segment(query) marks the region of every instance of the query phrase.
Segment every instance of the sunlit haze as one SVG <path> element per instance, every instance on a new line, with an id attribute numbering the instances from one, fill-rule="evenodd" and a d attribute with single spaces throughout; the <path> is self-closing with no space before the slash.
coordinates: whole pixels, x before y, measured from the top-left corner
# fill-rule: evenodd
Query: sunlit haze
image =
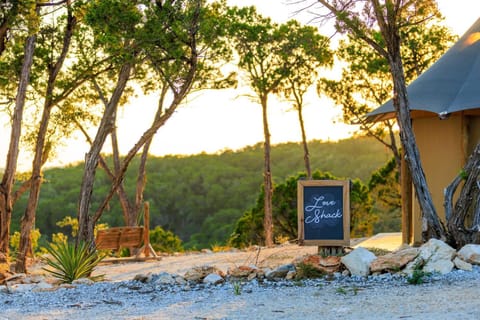
<path id="1" fill-rule="evenodd" d="M 211 153 L 227 149 L 237 149 L 263 141 L 263 133 L 261 107 L 246 96 L 248 89 L 237 90 L 206 91 L 193 94 L 188 100 L 159 131 L 155 137 L 149 153 L 153 155 Z M 341 108 L 337 107 L 327 98 L 320 98 L 312 91 L 304 110 L 305 126 L 308 140 L 336 140 L 349 137 L 356 128 L 341 122 Z M 118 133 L 122 153 L 126 153 L 151 123 L 156 107 L 156 101 L 148 97 L 141 97 L 133 101 L 119 111 Z M 296 112 L 290 110 L 290 105 L 286 102 L 279 102 L 272 96 L 269 101 L 269 120 L 272 144 L 301 140 L 299 125 Z M 480 7 L 479 0 L 438 0 L 440 10 L 446 19 L 445 23 L 454 33 L 461 35 L 477 20 Z M 274 21 L 284 22 L 292 17 L 294 8 L 283 0 L 228 0 L 228 4 L 240 6 L 256 5 L 261 14 L 271 16 Z M 83 136 L 79 135 L 74 139 L 67 141 L 58 149 L 56 158 L 49 162 L 47 166 L 62 166 L 71 162 L 83 160 L 85 153 L 89 150 Z M 10 131 L 8 120 L 4 115 L 0 115 L 0 167 L 4 168 Z M 31 159 L 22 151 L 19 169 L 28 171 Z M 319 32 L 329 36 L 330 28 L 326 26 Z M 296 16 L 300 21 L 304 18 Z"/>

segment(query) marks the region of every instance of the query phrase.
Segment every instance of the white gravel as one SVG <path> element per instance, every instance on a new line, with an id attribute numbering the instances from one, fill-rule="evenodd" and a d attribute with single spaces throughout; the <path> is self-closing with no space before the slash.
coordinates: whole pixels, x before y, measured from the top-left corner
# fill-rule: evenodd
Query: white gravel
<path id="1" fill-rule="evenodd" d="M 419 285 L 408 284 L 405 278 L 388 275 L 365 278 L 340 277 L 330 282 L 324 279 L 299 281 L 260 282 L 254 281 L 240 284 L 239 294 L 235 293 L 236 282 L 228 282 L 215 286 L 196 285 L 186 286 L 173 286 L 161 285 L 153 281 L 145 284 L 135 281 L 107 282 L 63 288 L 52 291 L 14 293 L 0 292 L 0 319 L 144 319 L 430 319 L 480 319 L 480 267 L 476 266 L 472 272 L 461 271 L 457 270 L 444 276 L 434 275 L 426 283 Z"/>

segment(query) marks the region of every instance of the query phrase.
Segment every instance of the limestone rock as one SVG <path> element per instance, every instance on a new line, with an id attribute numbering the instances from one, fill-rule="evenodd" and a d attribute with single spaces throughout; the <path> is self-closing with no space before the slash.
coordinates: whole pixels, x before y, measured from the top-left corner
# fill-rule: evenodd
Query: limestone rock
<path id="1" fill-rule="evenodd" d="M 444 274 L 451 272 L 454 266 L 452 261 L 456 253 L 455 249 L 454 249 L 442 241 L 437 239 L 430 239 L 427 243 L 422 246 L 420 250 L 420 254 L 423 258 L 426 263 L 423 270 L 427 272 L 438 272 Z"/>
<path id="2" fill-rule="evenodd" d="M 166 272 L 162 272 L 156 276 L 155 283 L 159 284 L 168 285 L 172 285 L 176 284 L 176 280 L 174 276 Z"/>
<path id="3" fill-rule="evenodd" d="M 90 285 L 94 284 L 94 281 L 88 278 L 79 278 L 81 279 L 77 279 L 72 282 L 72 284 L 77 285 Z"/>
<path id="4" fill-rule="evenodd" d="M 414 269 L 420 268 L 426 272 L 437 272 L 443 274 L 449 273 L 453 270 L 454 266 L 452 260 L 456 253 L 455 249 L 454 249 L 442 241 L 437 239 L 432 238 L 426 243 L 420 247 L 420 252 L 416 259 L 408 264 L 404 271 L 408 274 L 412 274 Z"/>
<path id="5" fill-rule="evenodd" d="M 356 276 L 367 276 L 370 272 L 370 264 L 377 258 L 374 254 L 368 250 L 362 247 L 358 247 L 348 254 L 342 257 L 341 260 L 342 264 L 346 266 L 346 268 L 350 271 L 351 275 Z"/>
<path id="6" fill-rule="evenodd" d="M 319 255 L 309 255 L 301 259 L 296 261 L 297 265 L 301 263 L 310 265 L 315 268 L 322 272 L 327 273 L 332 273 L 339 272 L 341 268 L 341 257 L 337 256 L 331 256 L 323 257 Z"/>
<path id="7" fill-rule="evenodd" d="M 371 273 L 378 273 L 388 272 L 402 270 L 407 264 L 415 259 L 419 253 L 419 249 L 415 248 L 407 247 L 407 248 L 378 257 L 371 263 L 370 268 Z"/>
<path id="8" fill-rule="evenodd" d="M 270 280 L 275 279 L 281 278 L 285 278 L 289 271 L 295 271 L 295 266 L 292 264 L 285 264 L 287 265 L 282 265 L 273 270 L 271 270 L 265 273 L 265 277 Z"/>
<path id="9" fill-rule="evenodd" d="M 472 264 L 479 265 L 480 265 L 480 245 L 476 244 L 467 244 L 458 251 L 458 256 L 463 260 Z"/>
<path id="10" fill-rule="evenodd" d="M 472 271 L 473 269 L 472 264 L 466 262 L 458 257 L 455 257 L 455 259 L 453 261 L 454 264 L 457 269 L 468 271 Z"/>
<path id="11" fill-rule="evenodd" d="M 150 273 L 146 273 L 148 274 L 139 274 L 135 275 L 134 279 L 132 280 L 137 281 L 144 283 L 148 283 L 152 281 L 152 274 Z"/>
<path id="12" fill-rule="evenodd" d="M 232 277 L 239 278 L 245 278 L 249 277 L 252 273 L 255 273 L 259 270 L 255 267 L 247 266 L 242 265 L 237 267 L 232 267 L 227 270 L 227 274 Z"/>
<path id="13" fill-rule="evenodd" d="M 289 271 L 285 277 L 286 280 L 291 280 L 295 279 L 295 278 L 297 274 L 297 272 L 295 271 Z"/>
<path id="14" fill-rule="evenodd" d="M 210 273 L 212 274 L 209 274 L 204 278 L 202 282 L 206 284 L 210 284 L 215 285 L 222 283 L 225 281 L 224 278 L 219 275 L 215 273 Z"/>
<path id="15" fill-rule="evenodd" d="M 221 271 L 216 268 L 217 267 L 206 265 L 203 266 L 201 266 L 190 268 L 192 269 L 187 270 L 184 276 L 185 280 L 189 281 L 200 282 L 208 275 L 214 273 L 221 275 Z"/>
<path id="16" fill-rule="evenodd" d="M 178 275 L 174 275 L 175 283 L 175 284 L 183 286 L 188 284 L 187 283 L 187 282 L 182 276 Z"/>

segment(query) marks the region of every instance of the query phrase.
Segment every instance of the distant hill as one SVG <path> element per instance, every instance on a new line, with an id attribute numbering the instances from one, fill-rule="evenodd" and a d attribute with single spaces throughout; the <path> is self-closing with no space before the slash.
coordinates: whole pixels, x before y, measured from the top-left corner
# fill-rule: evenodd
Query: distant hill
<path id="1" fill-rule="evenodd" d="M 144 196 L 145 200 L 150 202 L 151 229 L 158 225 L 177 234 L 188 246 L 204 247 L 212 244 L 190 242 L 191 236 L 211 229 L 212 224 L 216 224 L 215 233 L 212 237 L 216 243 L 221 244 L 232 231 L 233 225 L 243 212 L 254 205 L 263 181 L 263 154 L 262 145 L 258 144 L 238 151 L 226 151 L 216 154 L 201 154 L 189 156 L 178 156 L 150 157 L 147 166 L 147 184 Z M 354 138 L 335 142 L 310 141 L 309 146 L 312 169 L 328 172 L 340 178 L 357 179 L 367 182 L 373 172 L 385 164 L 391 156 L 388 150 L 373 139 L 365 138 Z M 76 217 L 78 200 L 83 167 L 83 163 L 62 168 L 52 168 L 44 172 L 45 182 L 42 187 L 39 205 L 37 212 L 36 226 L 43 235 L 50 235 L 55 232 L 69 233 L 56 226 L 56 222 L 67 216 Z M 273 179 L 275 183 L 283 182 L 288 176 L 304 171 L 303 149 L 300 143 L 286 143 L 273 146 L 271 155 Z M 99 168 L 95 185 L 92 208 L 96 209 L 109 187 L 109 180 Z M 101 220 L 111 226 L 124 225 L 118 201 L 114 198 Z M 126 189 L 132 196 L 135 189 L 135 178 L 138 161 L 134 161 L 125 180 Z M 18 229 L 19 217 L 23 214 L 26 204 L 26 196 L 14 207 L 14 219 L 13 230 Z"/>

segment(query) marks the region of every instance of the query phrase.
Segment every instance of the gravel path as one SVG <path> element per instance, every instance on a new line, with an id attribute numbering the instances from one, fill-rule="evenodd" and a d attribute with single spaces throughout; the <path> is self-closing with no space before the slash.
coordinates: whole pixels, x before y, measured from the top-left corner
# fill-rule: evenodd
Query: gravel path
<path id="1" fill-rule="evenodd" d="M 427 283 L 416 285 L 408 284 L 405 278 L 387 275 L 365 278 L 341 277 L 332 281 L 321 279 L 317 280 L 268 282 L 260 283 L 254 281 L 240 284 L 236 293 L 236 284 L 229 282 L 215 286 L 197 286 L 187 287 L 158 285 L 153 281 L 146 284 L 134 281 L 106 282 L 58 289 L 53 291 L 14 293 L 0 292 L 1 319 L 162 319 L 480 319 L 480 268 L 476 266 L 473 272 L 455 271 L 443 276 L 432 276 Z"/>

